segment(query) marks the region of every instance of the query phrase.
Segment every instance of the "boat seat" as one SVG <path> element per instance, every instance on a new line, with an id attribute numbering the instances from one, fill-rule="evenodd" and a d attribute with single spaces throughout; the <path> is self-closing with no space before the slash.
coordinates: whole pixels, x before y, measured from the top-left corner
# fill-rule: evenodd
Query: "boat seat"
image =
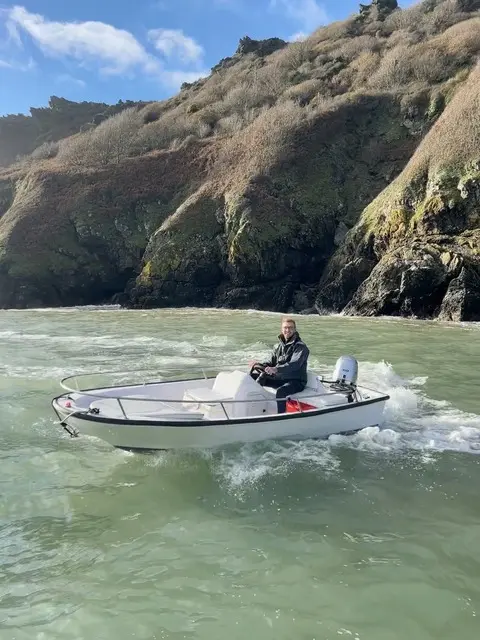
<path id="1" fill-rule="evenodd" d="M 203 387 L 198 388 L 188 389 L 184 392 L 183 400 L 190 400 L 203 403 L 215 403 L 227 401 L 232 401 L 233 399 L 232 395 L 227 395 L 216 390 Z"/>
<path id="2" fill-rule="evenodd" d="M 198 402 L 198 409 L 205 411 L 206 417 L 210 419 L 239 418 L 258 414 L 262 415 L 270 410 L 270 395 L 263 390 L 246 372 L 237 370 L 229 372 L 220 372 L 216 377 L 211 389 L 203 387 L 201 388 L 185 389 L 183 397 L 185 408 L 192 407 L 193 402 Z"/>
<path id="3" fill-rule="evenodd" d="M 319 399 L 314 396 L 317 394 L 322 394 L 327 392 L 318 375 L 311 371 L 307 371 L 307 383 L 305 388 L 301 391 L 289 396 L 293 399 L 307 398 L 311 404 L 315 404 L 315 401 Z M 263 389 L 275 397 L 277 389 L 273 387 L 264 386 Z"/>

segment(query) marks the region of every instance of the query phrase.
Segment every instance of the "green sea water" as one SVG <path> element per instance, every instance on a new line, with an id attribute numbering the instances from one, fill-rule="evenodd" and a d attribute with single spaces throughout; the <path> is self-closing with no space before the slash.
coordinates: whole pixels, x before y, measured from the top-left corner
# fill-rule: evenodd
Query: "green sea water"
<path id="1" fill-rule="evenodd" d="M 272 640 L 381 640 L 474 639 L 480 637 L 480 326 L 404 320 L 298 316 L 299 331 L 311 350 L 311 364 L 328 375 L 339 355 L 354 354 L 360 362 L 360 383 L 387 391 L 390 396 L 383 427 L 325 441 L 267 442 L 212 451 L 133 454 L 113 449 L 104 442 L 82 436 L 72 440 L 57 424 L 50 403 L 63 376 L 78 373 L 141 369 L 150 373 L 169 365 L 229 365 L 267 354 L 279 331 L 280 316 L 270 313 L 196 310 L 125 311 L 114 307 L 0 312 L 0 640 L 121 640 L 125 639 Z"/>

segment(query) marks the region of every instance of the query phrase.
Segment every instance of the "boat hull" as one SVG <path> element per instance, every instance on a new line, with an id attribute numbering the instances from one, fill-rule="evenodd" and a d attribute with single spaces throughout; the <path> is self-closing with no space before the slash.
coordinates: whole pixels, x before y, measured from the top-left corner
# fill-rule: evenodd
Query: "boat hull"
<path id="1" fill-rule="evenodd" d="M 202 421 L 197 423 L 167 422 L 147 420 L 129 421 L 113 419 L 82 413 L 71 415 L 58 403 L 58 399 L 53 400 L 53 407 L 62 422 L 67 425 L 71 433 L 99 438 L 117 448 L 147 450 L 190 449 L 204 449 L 215 448 L 237 443 L 250 443 L 267 440 L 278 439 L 302 440 L 327 438 L 331 435 L 353 432 L 364 428 L 381 424 L 387 396 L 380 398 L 309 412 L 262 417 L 245 420 L 230 420 L 211 422 Z"/>

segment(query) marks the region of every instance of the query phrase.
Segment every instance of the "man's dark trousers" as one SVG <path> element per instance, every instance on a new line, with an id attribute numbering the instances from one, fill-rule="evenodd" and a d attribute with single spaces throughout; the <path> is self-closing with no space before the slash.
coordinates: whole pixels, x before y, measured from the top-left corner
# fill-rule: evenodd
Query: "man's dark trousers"
<path id="1" fill-rule="evenodd" d="M 251 376 L 262 386 L 268 386 L 277 389 L 276 394 L 278 410 L 278 413 L 286 413 L 286 402 L 285 398 L 301 391 L 305 388 L 305 384 L 299 380 L 291 380 L 289 381 L 277 379 L 264 373 L 258 375 L 255 371 Z"/>

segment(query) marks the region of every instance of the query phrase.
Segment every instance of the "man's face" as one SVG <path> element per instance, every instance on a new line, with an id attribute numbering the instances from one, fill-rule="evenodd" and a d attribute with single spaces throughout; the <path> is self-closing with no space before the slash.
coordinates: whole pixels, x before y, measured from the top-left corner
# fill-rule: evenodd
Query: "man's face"
<path id="1" fill-rule="evenodd" d="M 288 341 L 288 339 L 292 337 L 295 332 L 295 328 L 293 324 L 294 323 L 285 322 L 283 323 L 282 324 L 282 333 L 285 339 Z"/>

